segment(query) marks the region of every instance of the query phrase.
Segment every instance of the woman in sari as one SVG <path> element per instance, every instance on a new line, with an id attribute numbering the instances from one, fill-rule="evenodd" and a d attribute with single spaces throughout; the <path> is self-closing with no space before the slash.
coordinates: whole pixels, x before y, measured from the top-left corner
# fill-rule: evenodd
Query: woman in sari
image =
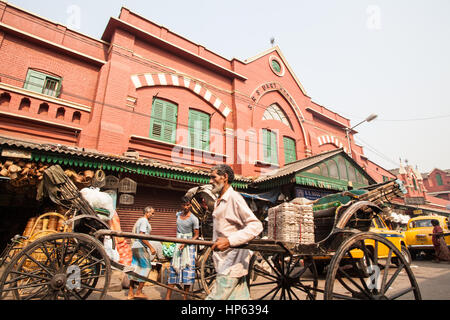
<path id="1" fill-rule="evenodd" d="M 435 250 L 435 260 L 432 261 L 439 263 L 441 261 L 445 261 L 450 262 L 450 253 L 447 245 L 444 238 L 444 234 L 442 229 L 439 225 L 439 221 L 432 219 L 431 222 L 433 226 L 432 242 Z"/>

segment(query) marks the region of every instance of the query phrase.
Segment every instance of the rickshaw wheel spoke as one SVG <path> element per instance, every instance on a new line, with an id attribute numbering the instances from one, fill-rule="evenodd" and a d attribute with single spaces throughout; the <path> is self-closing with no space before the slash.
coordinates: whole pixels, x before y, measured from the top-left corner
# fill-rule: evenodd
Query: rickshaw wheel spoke
<path id="1" fill-rule="evenodd" d="M 111 272 L 110 261 L 101 243 L 96 239 L 88 235 L 77 233 L 58 233 L 43 237 L 29 244 L 13 258 L 0 279 L 0 286 L 1 298 L 6 298 L 5 293 L 12 292 L 12 298 L 17 300 L 48 299 L 52 300 L 73 298 L 79 300 L 85 300 L 93 291 L 99 294 L 98 299 L 103 299 L 106 295 L 110 280 Z M 102 278 L 101 286 L 96 286 Z M 68 288 L 73 284 L 75 288 Z"/>
<path id="2" fill-rule="evenodd" d="M 290 256 L 283 254 L 273 254 L 262 252 L 258 252 L 252 256 L 250 263 L 247 281 L 252 299 L 262 300 L 263 299 L 277 299 L 284 300 L 288 299 L 293 300 L 309 299 L 314 300 L 316 296 L 317 282 L 318 284 L 317 273 L 312 257 L 305 258 L 301 256 Z M 309 270 L 311 274 L 305 272 Z"/>
<path id="3" fill-rule="evenodd" d="M 409 293 L 413 297 L 404 297 L 408 299 L 421 299 L 420 291 L 414 276 L 409 266 L 404 262 L 405 258 L 395 246 L 393 243 L 378 235 L 370 232 L 360 232 L 349 236 L 340 246 L 337 250 L 331 261 L 325 284 L 324 295 L 325 300 L 334 298 L 341 299 L 365 299 L 374 300 L 395 299 L 404 296 Z M 407 288 L 402 287 L 400 292 L 394 292 L 389 295 L 386 295 L 387 290 L 393 287 L 394 281 L 399 280 L 398 276 L 403 269 L 406 271 L 409 281 Z M 394 254 L 398 257 L 400 267 L 395 270 L 394 274 L 390 276 L 391 267 L 391 261 Z M 380 259 L 377 252 L 381 245 L 388 248 L 387 258 Z M 343 264 L 352 266 L 352 274 L 343 269 Z M 386 260 L 384 264 L 380 264 L 381 260 Z M 367 246 L 373 243 L 373 248 Z"/>

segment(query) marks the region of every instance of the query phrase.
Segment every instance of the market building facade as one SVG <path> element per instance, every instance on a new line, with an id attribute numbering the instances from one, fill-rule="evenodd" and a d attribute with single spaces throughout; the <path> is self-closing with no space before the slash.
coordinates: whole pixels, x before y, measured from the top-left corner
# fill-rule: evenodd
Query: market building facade
<path id="1" fill-rule="evenodd" d="M 174 214 L 178 209 L 179 199 L 188 188 L 209 182 L 209 170 L 214 164 L 225 163 L 233 167 L 237 175 L 234 187 L 240 191 L 269 192 L 289 186 L 288 197 L 301 196 L 316 198 L 328 193 L 344 190 L 350 185 L 357 187 L 393 178 L 392 174 L 370 161 L 353 139 L 354 130 L 345 135 L 351 121 L 313 101 L 309 96 L 278 47 L 271 48 L 248 60 L 227 59 L 125 8 L 121 9 L 119 17 L 110 19 L 101 38 L 95 39 L 0 0 L 0 127 L 2 163 L 12 159 L 44 164 L 57 164 L 77 172 L 88 170 L 104 170 L 108 176 L 136 181 L 138 188 L 131 201 L 120 201 L 121 193 L 117 194 L 117 210 L 126 231 L 130 231 L 133 223 L 141 213 L 143 206 L 154 205 L 157 213 L 153 224 L 156 234 L 173 235 L 176 231 Z M 7 207 L 14 201 L 12 195 L 4 193 L 0 205 Z M 10 182 L 5 176 L 1 181 L 3 191 Z M 21 208 L 24 219 L 31 212 Z M 22 178 L 22 185 L 33 180 Z M 290 173 L 278 175 L 284 170 Z"/>

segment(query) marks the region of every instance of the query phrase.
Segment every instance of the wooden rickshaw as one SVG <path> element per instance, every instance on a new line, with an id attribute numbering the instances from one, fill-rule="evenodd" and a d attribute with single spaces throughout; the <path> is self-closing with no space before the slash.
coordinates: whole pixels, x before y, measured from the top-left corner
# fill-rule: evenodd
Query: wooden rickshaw
<path id="1" fill-rule="evenodd" d="M 372 192 L 360 196 L 350 193 L 341 195 L 349 197 L 349 201 L 339 206 L 316 211 L 313 218 L 316 226 L 314 243 L 305 245 L 271 240 L 257 239 L 240 247 L 254 251 L 250 264 L 247 279 L 253 299 L 299 299 L 315 300 L 321 293 L 324 300 L 333 299 L 421 299 L 420 291 L 412 270 L 399 250 L 389 241 L 369 231 L 372 219 L 382 211 L 378 203 L 383 196 L 387 199 L 387 188 L 398 192 L 400 185 L 392 182 L 371 186 Z M 58 165 L 46 170 L 44 179 L 48 182 L 48 195 L 55 202 L 71 209 L 74 213 L 67 222 L 72 228 L 72 232 L 50 234 L 30 243 L 14 256 L 0 279 L 0 298 L 27 299 L 104 299 L 108 290 L 112 268 L 119 270 L 156 285 L 167 288 L 166 284 L 140 276 L 127 267 L 111 260 L 107 254 L 102 242 L 105 236 L 130 238 L 199 245 L 201 249 L 197 263 L 198 283 L 189 294 L 193 299 L 201 299 L 210 292 L 215 277 L 211 247 L 214 242 L 207 240 L 188 240 L 111 231 L 107 224 L 97 217 Z M 204 188 L 198 188 L 191 193 L 194 210 L 200 217 L 203 225 L 208 225 L 208 210 L 214 200 Z M 325 259 L 328 263 L 324 288 L 318 286 L 319 278 L 316 265 Z M 377 255 L 381 246 L 389 252 L 386 257 Z M 175 288 L 174 291 L 184 294 L 182 290 Z"/>

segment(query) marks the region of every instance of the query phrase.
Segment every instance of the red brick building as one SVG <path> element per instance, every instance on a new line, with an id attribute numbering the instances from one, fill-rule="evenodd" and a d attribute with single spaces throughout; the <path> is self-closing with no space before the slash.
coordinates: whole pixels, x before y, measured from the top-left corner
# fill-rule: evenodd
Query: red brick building
<path id="1" fill-rule="evenodd" d="M 419 215 L 439 215 L 450 216 L 450 208 L 449 210 L 450 201 L 435 196 L 429 189 L 430 181 L 429 179 L 434 178 L 436 173 L 440 173 L 436 169 L 432 171 L 433 175 L 429 174 L 428 178 L 424 178 L 424 175 L 419 172 L 418 169 L 406 163 L 405 165 L 401 164 L 399 169 L 391 170 L 392 174 L 396 175 L 398 179 L 402 180 L 408 192 L 403 199 L 393 199 L 393 209 L 397 212 L 411 216 L 411 217 Z"/>
<path id="2" fill-rule="evenodd" d="M 101 39 L 94 39 L 0 0 L 0 136 L 25 141 L 21 143 L 4 142 L 3 147 L 29 149 L 34 159 L 72 165 L 73 159 L 81 167 L 108 169 L 110 174 L 131 175 L 140 185 L 134 208 L 118 207 L 128 229 L 144 205 L 157 202 L 157 209 L 166 215 L 178 210 L 177 199 L 188 187 L 208 182 L 208 168 L 217 163 L 229 163 L 238 175 L 235 187 L 245 189 L 251 186 L 254 179 L 262 174 L 280 169 L 291 163 L 342 148 L 342 154 L 328 160 L 309 180 L 317 189 L 323 177 L 330 192 L 344 188 L 350 181 L 357 187 L 395 177 L 366 158 L 360 145 L 355 144 L 353 136 L 356 132 L 350 132 L 352 159 L 346 153 L 349 147 L 345 129 L 351 127 L 350 120 L 314 102 L 300 82 L 279 48 L 275 47 L 246 60 L 227 59 L 123 7 L 118 18 L 109 20 Z M 138 151 L 139 159 L 123 159 L 128 151 Z M 173 190 L 166 200 L 162 199 L 160 190 Z M 41 144 L 54 144 L 53 150 L 45 149 Z M 26 142 L 35 142 L 41 145 L 31 146 Z M 302 179 L 290 179 L 301 185 Z M 168 232 L 161 226 L 160 233 Z"/>
<path id="3" fill-rule="evenodd" d="M 424 185 L 427 190 L 429 194 L 435 197 L 450 201 L 450 170 L 443 170 L 436 168 L 428 173 L 422 174 L 423 180 Z"/>

